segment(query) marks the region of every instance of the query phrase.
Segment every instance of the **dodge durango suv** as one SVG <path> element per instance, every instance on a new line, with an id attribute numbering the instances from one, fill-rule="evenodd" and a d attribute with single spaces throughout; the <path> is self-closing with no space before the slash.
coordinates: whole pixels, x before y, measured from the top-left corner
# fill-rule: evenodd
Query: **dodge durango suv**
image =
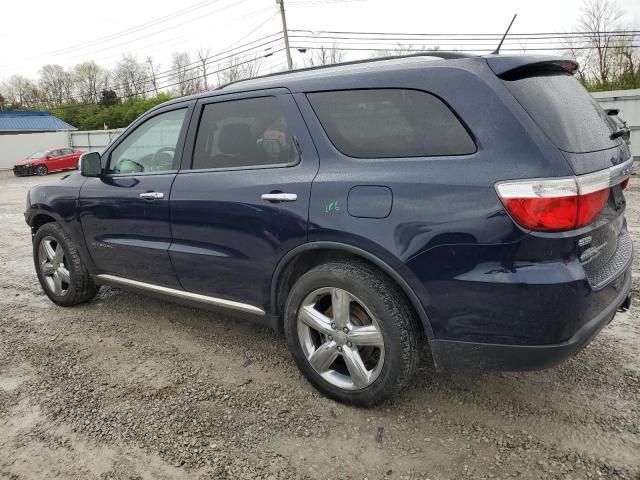
<path id="1" fill-rule="evenodd" d="M 556 365 L 582 348 L 630 302 L 632 245 L 626 226 L 624 189 L 631 173 L 630 149 L 605 113 L 573 76 L 578 65 L 563 58 L 527 56 L 476 56 L 437 52 L 422 55 L 357 62 L 272 75 L 238 82 L 219 89 L 165 103 L 145 113 L 102 153 L 84 153 L 79 172 L 31 189 L 25 217 L 32 230 L 34 264 L 44 292 L 57 305 L 69 306 L 90 300 L 102 285 L 116 286 L 196 306 L 228 310 L 284 333 L 295 362 L 309 381 L 324 394 L 342 402 L 367 406 L 391 397 L 408 384 L 427 345 L 437 369 L 464 367 L 509 370 L 539 369 Z"/>

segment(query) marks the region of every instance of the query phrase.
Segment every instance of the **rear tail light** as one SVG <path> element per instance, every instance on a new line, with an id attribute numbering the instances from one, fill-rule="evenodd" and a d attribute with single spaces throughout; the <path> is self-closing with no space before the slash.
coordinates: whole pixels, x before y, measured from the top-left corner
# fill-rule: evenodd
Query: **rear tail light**
<path id="1" fill-rule="evenodd" d="M 607 203 L 612 186 L 626 182 L 630 173 L 630 161 L 625 164 L 593 173 L 576 177 L 522 180 L 502 182 L 496 184 L 496 190 L 501 201 L 512 218 L 522 227 L 536 231 L 556 232 L 576 229 L 590 224 L 599 216 Z M 625 167 L 629 162 L 629 168 Z"/>

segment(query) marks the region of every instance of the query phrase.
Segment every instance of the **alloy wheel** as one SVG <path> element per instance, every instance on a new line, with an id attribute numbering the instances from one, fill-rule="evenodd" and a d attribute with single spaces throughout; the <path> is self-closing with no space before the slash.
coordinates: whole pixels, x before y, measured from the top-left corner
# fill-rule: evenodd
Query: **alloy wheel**
<path id="1" fill-rule="evenodd" d="M 313 369 L 330 384 L 346 390 L 358 390 L 368 387 L 378 378 L 384 363 L 384 342 L 382 332 L 377 321 L 366 306 L 352 294 L 343 289 L 327 287 L 312 291 L 304 300 L 298 312 L 297 323 L 298 338 L 305 357 Z"/>
<path id="2" fill-rule="evenodd" d="M 38 250 L 38 260 L 40 271 L 49 290 L 59 297 L 65 295 L 68 291 L 70 283 L 70 273 L 68 265 L 66 261 L 64 250 L 61 243 L 57 241 L 54 237 L 46 236 L 40 242 Z"/>

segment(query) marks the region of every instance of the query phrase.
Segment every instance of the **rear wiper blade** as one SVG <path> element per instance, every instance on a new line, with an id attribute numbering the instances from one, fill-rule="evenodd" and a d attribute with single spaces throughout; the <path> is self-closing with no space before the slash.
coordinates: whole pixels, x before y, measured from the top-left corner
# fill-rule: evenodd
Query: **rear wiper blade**
<path id="1" fill-rule="evenodd" d="M 614 132 L 610 135 L 610 139 L 616 139 L 622 137 L 624 137 L 630 133 L 630 132 L 629 128 L 625 127 Z"/>

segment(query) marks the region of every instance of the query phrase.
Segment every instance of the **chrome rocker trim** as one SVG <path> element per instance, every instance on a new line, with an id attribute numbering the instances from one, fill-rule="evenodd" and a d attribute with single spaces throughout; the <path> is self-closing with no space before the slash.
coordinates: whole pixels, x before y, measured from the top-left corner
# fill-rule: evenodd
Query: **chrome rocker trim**
<path id="1" fill-rule="evenodd" d="M 183 300 L 241 311 L 261 316 L 265 315 L 265 311 L 257 307 L 247 304 L 219 298 L 175 289 L 152 284 L 107 274 L 99 274 L 95 276 L 97 283 L 106 284 L 117 286 L 129 287 L 155 294 L 159 294 L 167 297 L 171 297 Z"/>

